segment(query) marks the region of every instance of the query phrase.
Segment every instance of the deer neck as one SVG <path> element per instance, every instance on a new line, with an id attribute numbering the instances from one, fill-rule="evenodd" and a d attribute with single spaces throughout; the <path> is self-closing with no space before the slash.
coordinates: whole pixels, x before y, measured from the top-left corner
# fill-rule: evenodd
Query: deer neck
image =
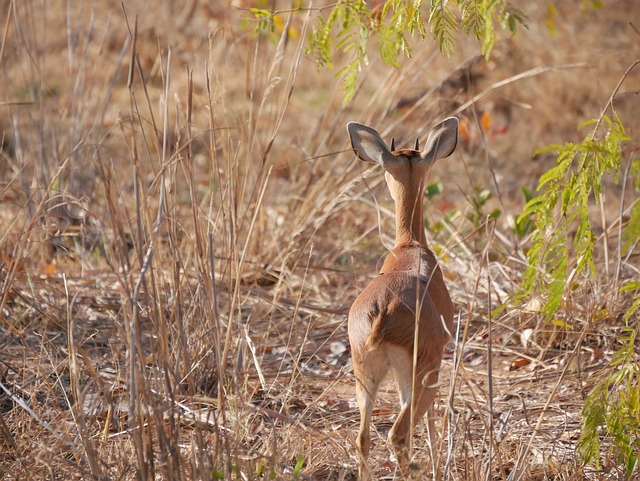
<path id="1" fill-rule="evenodd" d="M 422 194 L 424 181 L 421 179 L 417 182 L 412 182 L 407 185 L 399 186 L 396 192 L 396 237 L 395 244 L 396 246 L 413 242 L 418 242 L 421 246 L 426 247 L 426 238 L 424 233 L 423 218 L 423 203 Z"/>

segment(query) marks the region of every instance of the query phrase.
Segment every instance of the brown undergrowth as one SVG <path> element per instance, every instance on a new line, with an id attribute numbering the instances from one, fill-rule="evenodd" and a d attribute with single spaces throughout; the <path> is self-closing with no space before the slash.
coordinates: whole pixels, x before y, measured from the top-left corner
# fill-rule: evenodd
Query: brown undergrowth
<path id="1" fill-rule="evenodd" d="M 490 63 L 474 57 L 477 47 L 461 40 L 458 58 L 448 62 L 426 41 L 401 70 L 390 71 L 374 58 L 351 105 L 345 107 L 332 72 L 318 72 L 305 54 L 305 36 L 316 12 L 282 13 L 273 33 L 258 33 L 245 5 L 224 8 L 197 1 L 151 7 L 145 3 L 67 2 L 63 9 L 31 1 L 3 3 L 0 195 L 0 470 L 5 479 L 356 479 L 355 442 L 357 419 L 345 318 L 353 298 L 375 272 L 392 241 L 393 219 L 380 173 L 354 161 L 344 127 L 349 119 L 371 124 L 402 146 L 452 112 L 463 117 L 462 152 L 436 166 L 433 175 L 445 190 L 428 198 L 429 239 L 441 260 L 459 314 L 441 378 L 442 394 L 436 410 L 443 438 L 434 455 L 445 479 L 619 479 L 614 460 L 604 460 L 602 473 L 581 465 L 576 452 L 583 401 L 614 352 L 626 302 L 606 284 L 580 286 L 554 322 L 543 322 L 536 298 L 520 311 L 509 307 L 510 295 L 519 287 L 527 239 L 514 235 L 510 221 L 521 209 L 520 186 L 531 187 L 552 161 L 530 158 L 534 148 L 572 138 L 583 116 L 595 116 L 619 78 L 618 63 L 639 53 L 637 37 L 618 29 L 601 46 L 595 34 L 586 35 L 574 25 L 583 21 L 599 32 L 611 32 L 625 20 L 619 9 L 634 2 L 616 2 L 595 21 L 592 12 L 566 8 L 554 34 L 543 26 L 544 12 L 532 9 L 531 29 L 498 45 Z M 382 480 L 396 477 L 384 439 L 398 409 L 391 383 L 377 402 L 372 463 Z M 420 426 L 415 439 L 416 480 L 432 472 L 426 434 Z M 621 221 L 619 186 L 605 205 L 610 227 Z M 637 254 L 621 262 L 618 276 L 638 277 Z M 627 117 L 637 111 L 637 101 L 620 109 Z M 630 78 L 630 93 L 640 79 Z"/>

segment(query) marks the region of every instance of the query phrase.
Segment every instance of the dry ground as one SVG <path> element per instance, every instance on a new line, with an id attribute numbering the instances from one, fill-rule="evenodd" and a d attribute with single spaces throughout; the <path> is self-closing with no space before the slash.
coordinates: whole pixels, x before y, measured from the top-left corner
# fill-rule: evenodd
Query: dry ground
<path id="1" fill-rule="evenodd" d="M 351 302 L 373 274 L 393 240 L 392 205 L 379 172 L 355 161 L 343 126 L 351 119 L 370 124 L 404 147 L 446 115 L 461 115 L 465 128 L 458 153 L 435 167 L 432 180 L 442 182 L 443 192 L 428 200 L 429 238 L 440 257 L 459 314 L 455 339 L 448 347 L 437 413 L 444 436 L 435 453 L 446 479 L 622 479 L 613 459 L 603 458 L 601 472 L 582 466 L 576 453 L 583 401 L 611 358 L 628 299 L 615 295 L 618 282 L 639 275 L 637 254 L 617 264 L 615 231 L 635 193 L 628 185 L 621 215 L 622 186 L 609 183 L 603 209 L 593 209 L 601 231 L 597 283 L 584 283 L 564 305 L 555 325 L 542 323 L 534 298 L 526 310 L 509 308 L 508 298 L 518 287 L 523 269 L 525 243 L 510 228 L 523 203 L 520 187 L 535 188 L 538 177 L 555 162 L 551 154 L 531 155 L 540 146 L 583 139 L 578 123 L 599 116 L 627 67 L 640 57 L 640 17 L 637 0 L 609 0 L 601 10 L 585 2 L 518 2 L 529 15 L 528 28 L 498 43 L 490 62 L 476 58 L 479 46 L 461 38 L 454 59 L 441 58 L 432 42 L 419 43 L 401 70 L 390 70 L 373 53 L 353 102 L 345 107 L 334 72 L 317 71 L 304 42 L 318 12 L 296 12 L 286 32 L 284 12 L 272 32 L 257 33 L 246 2 L 107 2 L 2 1 L 0 5 L 2 31 L 0 113 L 0 479 L 355 479 L 354 443 L 357 421 L 345 320 Z M 395 474 L 384 439 L 398 409 L 391 384 L 382 394 L 375 415 L 373 463 L 377 477 L 394 480 Z M 638 138 L 640 71 L 631 72 L 613 102 L 633 137 Z M 431 470 L 425 432 L 419 426 L 415 441 L 417 480 Z M 498 208 L 501 214 L 495 224 L 487 215 Z M 484 203 L 482 190 L 493 195 Z"/>

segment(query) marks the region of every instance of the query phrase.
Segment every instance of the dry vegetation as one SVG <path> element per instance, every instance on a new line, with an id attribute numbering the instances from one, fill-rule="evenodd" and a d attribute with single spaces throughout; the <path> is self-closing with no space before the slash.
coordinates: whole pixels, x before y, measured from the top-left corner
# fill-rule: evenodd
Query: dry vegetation
<path id="1" fill-rule="evenodd" d="M 433 170 L 444 191 L 428 200 L 429 238 L 441 259 L 459 315 L 455 337 L 447 351 L 442 394 L 437 410 L 444 436 L 435 453 L 447 479 L 619 479 L 615 459 L 602 459 L 602 472 L 581 466 L 576 450 L 583 400 L 612 356 L 627 299 L 615 294 L 619 281 L 639 275 L 637 255 L 616 262 L 615 235 L 634 193 L 629 185 L 621 208 L 623 184 L 610 186 L 603 209 L 596 211 L 610 256 L 596 259 L 603 283 L 583 285 L 563 307 L 555 324 L 543 323 L 533 298 L 526 310 L 500 309 L 519 285 L 526 241 L 514 235 L 510 223 L 522 207 L 521 185 L 534 189 L 538 176 L 554 163 L 552 157 L 531 158 L 536 147 L 582 138 L 578 123 L 599 114 L 627 66 L 640 57 L 640 37 L 627 22 L 640 26 L 640 9 L 635 0 L 606 0 L 604 9 L 592 10 L 586 2 L 558 2 L 554 24 L 550 26 L 546 2 L 520 2 L 529 15 L 529 29 L 499 43 L 490 62 L 475 58 L 478 46 L 461 38 L 456 59 L 441 58 L 433 42 L 422 42 L 401 70 L 390 70 L 373 55 L 353 102 L 345 107 L 333 72 L 319 71 L 305 54 L 305 38 L 317 12 L 301 12 L 281 15 L 274 32 L 256 33 L 252 15 L 237 2 L 126 2 L 49 2 L 1 1 L 0 182 L 0 479 L 355 479 L 354 437 L 358 423 L 346 331 L 346 313 L 356 294 L 372 276 L 392 240 L 394 221 L 380 171 L 359 164 L 350 150 L 344 125 L 351 119 L 371 125 L 403 147 L 451 113 L 464 117 L 463 148 Z M 379 478 L 394 479 L 385 437 L 398 408 L 390 384 L 376 409 L 373 460 Z M 638 139 L 640 72 L 634 71 L 613 103 L 633 135 Z M 416 432 L 416 478 L 431 471 L 425 432 Z M 486 218 L 495 209 L 502 211 L 496 222 Z M 484 204 L 480 190 L 494 195 Z"/>

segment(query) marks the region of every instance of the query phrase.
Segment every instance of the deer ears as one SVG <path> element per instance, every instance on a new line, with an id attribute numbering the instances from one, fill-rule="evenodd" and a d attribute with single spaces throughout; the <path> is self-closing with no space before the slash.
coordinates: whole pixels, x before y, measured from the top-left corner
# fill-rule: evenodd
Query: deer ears
<path id="1" fill-rule="evenodd" d="M 361 160 L 377 163 L 382 166 L 397 163 L 399 159 L 393 155 L 377 132 L 371 128 L 355 122 L 349 122 L 347 126 L 353 150 Z M 425 148 L 420 154 L 420 162 L 427 162 L 431 163 L 438 159 L 447 157 L 453 153 L 457 144 L 458 130 L 458 119 L 451 116 L 434 127 L 429 134 Z"/>

